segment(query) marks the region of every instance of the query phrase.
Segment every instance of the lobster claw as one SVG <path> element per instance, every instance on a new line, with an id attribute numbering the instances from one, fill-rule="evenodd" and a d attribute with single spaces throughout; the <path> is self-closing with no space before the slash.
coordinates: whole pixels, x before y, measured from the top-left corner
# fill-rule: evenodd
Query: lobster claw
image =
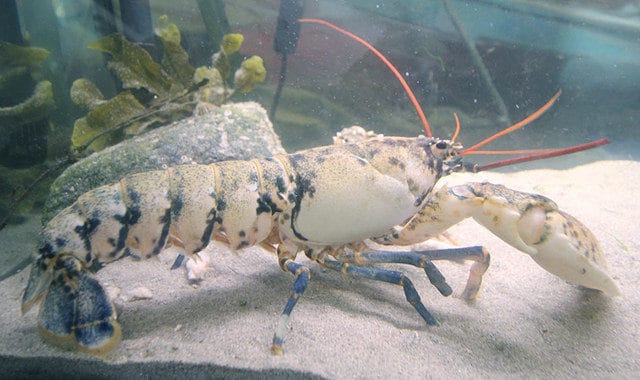
<path id="1" fill-rule="evenodd" d="M 535 261 L 546 270 L 571 283 L 602 291 L 609 296 L 617 296 L 621 295 L 620 289 L 610 275 L 607 262 L 598 242 L 593 234 L 580 222 L 574 217 L 559 210 L 546 212 L 546 220 L 544 224 L 545 235 L 540 235 L 536 241 L 530 244 L 537 249 L 537 253 L 530 255 Z"/>
<path id="2" fill-rule="evenodd" d="M 571 283 L 599 290 L 610 296 L 620 296 L 620 289 L 609 273 L 608 264 L 597 240 L 590 230 L 574 217 L 558 209 L 557 205 L 546 197 L 514 191 L 503 186 L 486 183 L 476 183 L 451 187 L 451 192 L 460 197 L 468 199 L 475 198 L 481 206 L 473 212 L 473 218 L 507 243 L 531 256 L 535 262 L 549 272 Z"/>

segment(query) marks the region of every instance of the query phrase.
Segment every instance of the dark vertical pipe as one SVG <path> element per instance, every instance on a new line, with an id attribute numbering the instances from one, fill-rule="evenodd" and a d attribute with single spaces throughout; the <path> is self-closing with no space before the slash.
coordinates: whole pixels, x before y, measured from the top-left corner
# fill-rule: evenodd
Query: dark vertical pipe
<path id="1" fill-rule="evenodd" d="M 284 54 L 290 54 L 295 52 L 300 32 L 300 24 L 298 20 L 302 17 L 304 0 L 281 0 L 277 22 L 274 43 L 274 50 L 279 53 Z"/>
<path id="2" fill-rule="evenodd" d="M 93 17 L 95 28 L 99 35 L 108 35 L 117 32 L 117 23 L 112 0 L 93 0 Z"/>
<path id="3" fill-rule="evenodd" d="M 213 46 L 216 52 L 219 47 L 225 34 L 229 33 L 230 27 L 226 16 L 224 4 L 223 0 L 197 0 L 200 13 Z"/>
<path id="4" fill-rule="evenodd" d="M 0 13 L 0 40 L 19 45 L 23 45 L 23 40 L 20 28 L 17 6 L 15 0 L 0 0 L 0 9 L 3 9 Z"/>
<path id="5" fill-rule="evenodd" d="M 120 11 L 124 34 L 127 39 L 145 48 L 154 58 L 158 58 L 158 51 L 153 30 L 149 0 L 120 0 Z"/>
<path id="6" fill-rule="evenodd" d="M 279 80 L 274 96 L 269 114 L 271 121 L 275 124 L 275 115 L 283 87 L 286 79 L 287 61 L 288 54 L 294 53 L 296 49 L 300 33 L 300 24 L 298 20 L 302 17 L 304 5 L 304 0 L 281 0 L 277 21 L 276 30 L 274 41 L 274 50 L 281 54 L 281 62 Z"/>

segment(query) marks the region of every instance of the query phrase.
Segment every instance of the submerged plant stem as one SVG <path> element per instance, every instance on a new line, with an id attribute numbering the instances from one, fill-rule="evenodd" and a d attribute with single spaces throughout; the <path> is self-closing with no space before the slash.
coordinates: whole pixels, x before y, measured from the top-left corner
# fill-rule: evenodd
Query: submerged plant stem
<path id="1" fill-rule="evenodd" d="M 443 5 L 455 28 L 461 36 L 474 64 L 478 69 L 481 77 L 487 87 L 492 98 L 499 112 L 501 121 L 503 121 L 505 125 L 510 125 L 511 123 L 508 110 L 505 103 L 493 82 L 490 74 L 471 38 L 456 13 L 449 0 L 442 0 Z"/>

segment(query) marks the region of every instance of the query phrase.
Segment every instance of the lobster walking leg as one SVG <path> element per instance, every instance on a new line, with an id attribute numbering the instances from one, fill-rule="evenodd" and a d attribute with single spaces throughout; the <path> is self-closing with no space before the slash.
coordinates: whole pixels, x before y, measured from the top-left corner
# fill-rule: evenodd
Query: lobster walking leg
<path id="1" fill-rule="evenodd" d="M 449 296 L 452 292 L 451 288 L 444 277 L 439 270 L 427 257 L 415 252 L 380 251 L 372 252 L 357 252 L 349 251 L 338 256 L 339 259 L 348 263 L 355 263 L 359 265 L 365 265 L 369 266 L 379 263 L 390 263 L 407 264 L 424 269 L 425 272 L 430 281 L 438 290 L 444 296 Z"/>
<path id="2" fill-rule="evenodd" d="M 298 300 L 303 294 L 307 287 L 310 276 L 310 272 L 307 267 L 294 261 L 295 254 L 291 255 L 283 250 L 278 252 L 279 260 L 279 264 L 282 270 L 290 272 L 296 277 L 291 288 L 290 295 L 279 320 L 272 342 L 271 352 L 275 355 L 282 355 L 283 351 L 282 344 L 283 346 L 287 326 L 290 315 Z"/>
<path id="3" fill-rule="evenodd" d="M 444 277 L 431 261 L 436 260 L 459 261 L 468 260 L 475 261 L 470 270 L 470 275 L 461 297 L 467 300 L 475 299 L 479 290 L 482 281 L 482 277 L 488 268 L 490 261 L 490 255 L 482 246 L 474 246 L 472 247 L 466 247 L 417 251 L 380 251 L 359 253 L 347 252 L 338 257 L 341 259 L 349 262 L 353 262 L 364 265 L 369 265 L 377 263 L 394 263 L 407 264 L 423 268 L 432 285 L 437 288 L 442 295 L 447 296 L 451 295 L 452 290 L 446 281 Z"/>
<path id="4" fill-rule="evenodd" d="M 307 253 L 309 257 L 329 269 L 350 275 L 356 278 L 363 278 L 380 281 L 402 286 L 405 293 L 406 300 L 412 305 L 425 321 L 429 325 L 438 325 L 438 322 L 425 307 L 411 280 L 405 275 L 402 272 L 372 267 L 365 267 L 357 265 L 353 265 L 336 259 L 329 255 L 322 255 L 315 257 Z"/>

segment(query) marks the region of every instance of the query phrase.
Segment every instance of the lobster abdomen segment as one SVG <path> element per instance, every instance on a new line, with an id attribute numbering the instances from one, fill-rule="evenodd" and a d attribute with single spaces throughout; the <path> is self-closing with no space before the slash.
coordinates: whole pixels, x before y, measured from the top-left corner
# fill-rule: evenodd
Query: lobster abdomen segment
<path id="1" fill-rule="evenodd" d="M 232 250 L 256 244 L 266 238 L 271 231 L 275 213 L 286 206 L 285 193 L 289 191 L 288 179 L 284 170 L 278 161 L 274 160 L 256 161 L 230 161 L 208 165 L 187 165 L 126 176 L 118 183 L 100 187 L 84 194 L 71 206 L 65 209 L 49 222 L 45 231 L 44 242 L 54 254 L 68 252 L 86 263 L 114 261 L 126 252 L 146 258 L 159 253 L 164 247 L 170 237 L 184 247 L 186 254 L 198 252 L 206 246 L 212 238 L 226 242 Z"/>

